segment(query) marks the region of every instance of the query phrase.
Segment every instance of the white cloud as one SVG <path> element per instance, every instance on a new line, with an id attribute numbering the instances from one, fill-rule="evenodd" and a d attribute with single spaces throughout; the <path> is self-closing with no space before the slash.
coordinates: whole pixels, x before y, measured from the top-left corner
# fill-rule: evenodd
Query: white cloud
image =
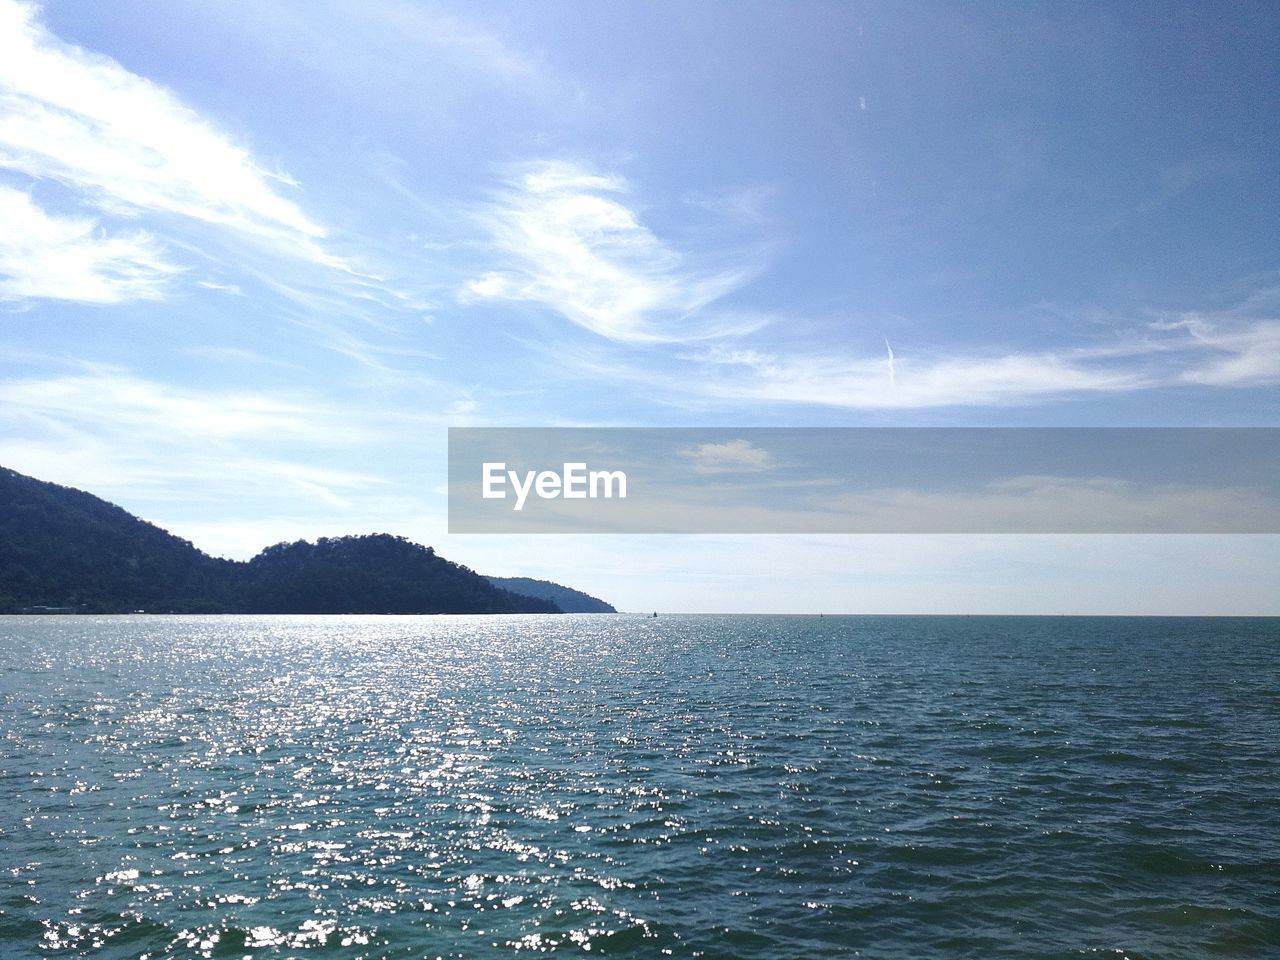
<path id="1" fill-rule="evenodd" d="M 373 24 L 378 53 L 386 56 L 388 52 L 383 45 L 392 37 L 398 43 L 405 43 L 420 56 L 423 49 L 429 50 L 431 59 L 447 58 L 450 71 L 463 70 L 486 74 L 516 89 L 527 85 L 544 86 L 547 82 L 547 67 L 539 58 L 531 56 L 505 42 L 502 38 L 455 17 L 412 3 L 359 0 L 355 3 L 339 2 L 337 7 L 351 16 L 357 24 Z M 401 60 L 406 59 L 404 49 L 394 52 Z"/>
<path id="2" fill-rule="evenodd" d="M 137 497 L 141 492 L 160 500 L 239 502 L 247 494 L 264 501 L 342 505 L 347 496 L 378 487 L 383 481 L 370 474 L 327 465 L 314 454 L 337 443 L 349 448 L 369 440 L 377 431 L 359 418 L 309 398 L 242 391 L 203 390 L 159 383 L 110 368 L 92 368 L 86 373 L 0 382 L 0 425 L 7 436 L 0 438 L 0 463 L 24 473 L 109 496 Z"/>
<path id="3" fill-rule="evenodd" d="M 180 436 L 196 443 L 244 437 L 274 437 L 332 439 L 335 435 L 334 412 L 304 401 L 250 392 L 207 391 L 171 386 L 140 378 L 105 367 L 89 373 L 39 379 L 14 380 L 0 383 L 0 404 L 8 418 L 20 418 L 28 423 L 40 418 L 51 423 L 81 425 L 168 441 Z"/>
<path id="4" fill-rule="evenodd" d="M 1280 382 L 1280 323 L 1271 320 L 1192 317 L 1148 325 L 1146 332 L 1133 332 L 1105 345 L 1078 349 L 938 356 L 921 356 L 905 345 L 884 357 L 824 355 L 775 355 L 756 350 L 709 349 L 687 358 L 699 364 L 701 375 L 681 381 L 694 383 L 706 394 L 724 399 L 788 402 L 857 409 L 903 409 L 954 406 L 1003 406 L 1084 393 L 1102 393 L 1174 387 L 1185 383 L 1239 388 Z"/>
<path id="5" fill-rule="evenodd" d="M 1195 317 L 1131 327 L 1108 340 L 1076 348 L 1049 348 L 1039 351 L 1004 351 L 978 348 L 920 351 L 909 342 L 897 341 L 891 354 L 855 354 L 837 349 L 823 353 L 740 346 L 717 345 L 674 353 L 660 366 L 650 354 L 639 361 L 584 345 L 558 345 L 546 351 L 550 358 L 572 365 L 580 374 L 608 381 L 643 384 L 651 396 L 706 404 L 782 403 L 857 410 L 921 409 L 972 406 L 1005 407 L 1081 395 L 1178 388 L 1192 385 L 1247 388 L 1280 383 L 1280 323 L 1270 319 L 1242 318 L 1229 311 L 1209 318 Z"/>
<path id="6" fill-rule="evenodd" d="M 243 290 L 239 285 L 233 284 L 228 284 L 205 280 L 197 281 L 198 286 L 211 290 L 224 293 L 235 296 L 243 296 Z"/>
<path id="7" fill-rule="evenodd" d="M 680 455 L 692 461 L 694 472 L 707 474 L 753 472 L 766 470 L 774 465 L 774 459 L 769 452 L 744 439 L 737 439 L 720 443 L 704 443 L 679 451 Z"/>
<path id="8" fill-rule="evenodd" d="M 105 304 L 141 299 L 152 300 L 162 297 L 168 280 L 179 269 L 166 261 L 158 243 L 143 230 L 108 234 L 91 218 L 53 216 L 38 207 L 26 193 L 0 185 L 0 283 L 0 300 L 42 298 Z"/>
<path id="9" fill-rule="evenodd" d="M 39 479 L 75 487 L 112 500 L 146 500 L 181 504 L 182 512 L 198 513 L 209 503 L 226 503 L 240 515 L 248 498 L 255 504 L 287 505 L 293 508 L 346 507 L 350 498 L 380 487 L 386 481 L 367 473 L 294 462 L 275 455 L 258 455 L 231 444 L 170 435 L 151 437 L 112 431 L 98 432 L 89 427 L 62 424 L 52 428 L 37 438 L 0 437 L 0 464 Z"/>
<path id="10" fill-rule="evenodd" d="M 465 287 L 464 298 L 535 301 L 552 308 L 576 324 L 609 340 L 631 343 L 684 342 L 740 333 L 759 325 L 759 321 L 704 310 L 745 282 L 753 271 L 744 265 L 721 271 L 703 271 L 690 267 L 684 258 L 646 227 L 625 200 L 629 188 L 621 177 L 596 175 L 569 163 L 545 163 L 529 167 L 480 217 L 496 248 L 513 260 L 511 268 L 478 277 Z"/>
<path id="11" fill-rule="evenodd" d="M 60 42 L 37 21 L 37 7 L 12 0 L 0 0 L 0 165 L 31 177 L 54 179 L 74 189 L 101 210 L 127 215 L 139 212 L 174 214 L 238 231 L 264 241 L 283 253 L 345 269 L 345 263 L 325 252 L 318 242 L 326 232 L 293 202 L 277 192 L 276 185 L 297 186 L 288 176 L 262 168 L 249 154 L 164 88 L 125 69 L 112 59 Z"/>
<path id="12" fill-rule="evenodd" d="M 411 0 L 318 0 L 306 3 L 262 3 L 257 0 L 221 0 L 207 15 L 224 24 L 232 21 L 247 41 L 256 42 L 262 54 L 277 59 L 289 57 L 295 70 L 324 73 L 373 93 L 375 97 L 406 96 L 421 110 L 438 111 L 443 100 L 473 104 L 475 95 L 513 97 L 524 105 L 560 110 L 575 105 L 582 93 L 571 79 L 557 74 L 540 50 L 525 50 L 476 22 L 482 18 L 453 16 L 439 6 Z"/>
<path id="13" fill-rule="evenodd" d="M 1280 382 L 1280 321 L 1262 321 L 1239 323 L 1212 322 L 1196 315 L 1173 323 L 1161 325 L 1164 329 L 1187 331 L 1198 351 L 1206 355 L 1183 374 L 1182 380 L 1192 383 L 1216 386 L 1238 386 L 1265 385 Z"/>
<path id="14" fill-rule="evenodd" d="M 1153 385 L 1149 375 L 1141 368 L 1091 363 L 1082 357 L 1049 353 L 1012 353 L 990 356 L 918 358 L 902 347 L 892 357 L 793 356 L 779 357 L 756 351 L 710 351 L 697 356 L 706 374 L 697 381 L 708 394 L 726 399 L 789 402 L 859 409 L 900 409 L 948 406 L 1003 405 L 1070 393 L 1130 390 Z"/>

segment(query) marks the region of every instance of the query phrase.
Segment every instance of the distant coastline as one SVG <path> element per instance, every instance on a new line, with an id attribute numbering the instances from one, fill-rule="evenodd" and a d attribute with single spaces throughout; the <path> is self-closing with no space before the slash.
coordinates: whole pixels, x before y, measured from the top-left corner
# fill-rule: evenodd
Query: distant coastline
<path id="1" fill-rule="evenodd" d="M 275 544 L 246 562 L 211 557 L 190 543 L 90 493 L 49 483 L 0 467 L 0 613 L 139 613 L 464 614 L 617 612 L 604 601 L 556 583 L 522 578 L 488 578 L 435 554 L 433 549 L 387 533 Z"/>

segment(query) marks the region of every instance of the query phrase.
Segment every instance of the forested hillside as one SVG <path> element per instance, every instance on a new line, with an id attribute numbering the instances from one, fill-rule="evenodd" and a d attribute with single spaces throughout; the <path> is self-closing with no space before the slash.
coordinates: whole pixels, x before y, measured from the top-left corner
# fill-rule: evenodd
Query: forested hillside
<path id="1" fill-rule="evenodd" d="M 210 557 L 192 544 L 89 493 L 31 478 L 0 467 L 0 613 L 34 612 L 44 608 L 65 608 L 83 612 L 397 613 L 540 613 L 561 612 L 552 600 L 502 590 L 471 570 L 436 555 L 432 549 L 386 533 L 272 545 L 246 563 Z"/>

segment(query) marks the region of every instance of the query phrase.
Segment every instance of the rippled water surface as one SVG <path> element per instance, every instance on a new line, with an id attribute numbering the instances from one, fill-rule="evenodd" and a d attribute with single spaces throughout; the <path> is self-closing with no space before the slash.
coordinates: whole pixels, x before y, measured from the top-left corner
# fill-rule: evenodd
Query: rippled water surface
<path id="1" fill-rule="evenodd" d="M 545 953 L 726 958 L 1251 957 L 1280 955 L 1280 621 L 1178 619 L 579 617 L 84 617 L 0 618 L 0 957 L 474 957 Z"/>

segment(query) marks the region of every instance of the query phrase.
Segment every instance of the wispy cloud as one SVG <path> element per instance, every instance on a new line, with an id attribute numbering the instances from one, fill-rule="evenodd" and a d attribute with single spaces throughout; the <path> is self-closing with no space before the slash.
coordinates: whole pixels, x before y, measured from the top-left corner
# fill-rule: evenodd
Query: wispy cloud
<path id="1" fill-rule="evenodd" d="M 722 271 L 700 270 L 643 223 L 626 180 L 562 161 L 524 166 L 479 216 L 496 249 L 509 259 L 508 267 L 473 278 L 463 290 L 463 299 L 538 302 L 615 345 L 676 345 L 716 340 L 714 344 L 665 356 L 650 350 L 639 360 L 622 354 L 609 358 L 587 345 L 555 344 L 550 353 L 602 377 L 648 383 L 675 395 L 719 402 L 787 403 L 864 410 L 1019 405 L 1076 395 L 1126 392 L 1182 385 L 1249 386 L 1280 381 L 1280 323 L 1257 316 L 1182 317 L 1173 322 L 1117 321 L 1108 339 L 1078 346 L 1051 345 L 1028 350 L 939 345 L 924 349 L 908 341 L 886 342 L 884 355 L 778 345 L 760 331 L 762 318 L 743 319 L 717 303 L 749 280 L 760 265 L 744 255 L 739 266 Z"/>
<path id="2" fill-rule="evenodd" d="M 186 511 L 199 512 L 201 505 L 220 502 L 243 508 L 244 499 L 251 496 L 256 502 L 310 508 L 316 506 L 341 507 L 386 483 L 373 474 L 286 459 L 277 455 L 260 455 L 223 444 L 200 444 L 175 437 L 150 440 L 118 434 L 98 434 L 85 427 L 64 426 L 36 437 L 14 436 L 0 438 L 0 464 L 38 478 L 83 489 L 108 498 L 144 498 L 181 504 Z"/>
<path id="3" fill-rule="evenodd" d="M 1270 321 L 1223 323 L 1196 314 L 1160 326 L 1164 329 L 1184 332 L 1202 358 L 1183 374 L 1182 380 L 1191 383 L 1218 386 L 1261 386 L 1280 382 L 1280 321 Z"/>
<path id="4" fill-rule="evenodd" d="M 766 470 L 774 465 L 774 458 L 769 452 L 744 439 L 736 439 L 720 443 L 704 443 L 679 451 L 681 456 L 690 461 L 695 472 L 707 474 L 756 472 Z"/>
<path id="5" fill-rule="evenodd" d="M 369 424 L 349 422 L 340 411 L 315 398 L 248 391 L 205 390 L 162 383 L 113 368 L 97 367 L 61 376 L 12 380 L 0 384 L 0 421 L 7 435 L 0 443 L 0 463 L 40 477 L 108 493 L 149 491 L 154 495 L 190 496 L 193 488 L 215 498 L 253 489 L 258 496 L 301 497 L 309 501 L 337 503 L 345 491 L 359 491 L 380 483 L 374 476 L 319 464 L 306 452 L 340 441 L 354 446 L 375 432 Z"/>
<path id="6" fill-rule="evenodd" d="M 249 0 L 227 0 L 218 4 L 215 15 L 220 22 L 234 21 L 238 32 L 272 58 L 290 58 L 295 70 L 331 75 L 373 93 L 373 97 L 408 96 L 417 110 L 438 114 L 444 101 L 470 97 L 478 91 L 490 97 L 512 97 L 526 107 L 561 109 L 584 96 L 572 80 L 556 71 L 539 48 L 525 48 L 522 43 L 481 24 L 494 19 L 469 8 L 463 15 L 454 15 L 439 4 L 426 4 L 413 0 L 317 0 L 304 4 L 265 4 Z"/>
<path id="7" fill-rule="evenodd" d="M 197 285 L 201 287 L 235 296 L 243 296 L 243 290 L 238 284 L 228 284 L 205 280 L 197 281 Z"/>
<path id="8" fill-rule="evenodd" d="M 56 180 L 76 192 L 88 205 L 102 212 L 127 216 L 143 213 L 181 217 L 233 230 L 266 244 L 277 252 L 342 269 L 348 267 L 319 244 L 326 231 L 277 188 L 298 186 L 286 174 L 265 168 L 236 143 L 166 89 L 132 73 L 112 59 L 59 41 L 40 24 L 36 5 L 0 0 L 0 167 L 34 178 Z"/>
<path id="9" fill-rule="evenodd" d="M 246 556 L 284 537 L 387 531 L 401 533 L 426 532 L 422 477 L 407 485 L 384 469 L 386 463 L 404 458 L 404 435 L 432 437 L 422 429 L 452 420 L 451 410 L 427 414 L 393 405 L 364 407 L 349 402 L 338 404 L 309 392 L 274 389 L 218 389 L 166 383 L 114 367 L 85 365 L 63 375 L 30 377 L 0 383 L 0 465 L 45 480 L 89 490 L 217 552 Z"/>
<path id="10" fill-rule="evenodd" d="M 624 354 L 584 346 L 564 347 L 545 352 L 549 359 L 571 365 L 579 374 L 619 383 L 644 384 L 647 397 L 686 404 L 696 401 L 701 405 L 788 404 L 857 410 L 880 410 L 1025 405 L 1076 396 L 1199 386 L 1246 388 L 1280 383 L 1280 322 L 1226 310 L 1214 316 L 1191 315 L 1168 321 L 1135 323 L 1115 331 L 1109 338 L 1077 347 L 1047 347 L 1038 351 L 967 347 L 921 349 L 901 340 L 883 355 L 853 353 L 847 349 L 822 352 L 745 345 L 755 338 L 674 352 L 663 365 L 646 356 L 640 364 Z"/>
<path id="11" fill-rule="evenodd" d="M 0 300 L 53 299 L 103 304 L 159 299 L 178 268 L 167 261 L 157 240 L 142 230 L 107 233 L 96 220 L 82 217 L 60 217 L 45 212 L 24 192 L 0 185 L 0 287 Z"/>
<path id="12" fill-rule="evenodd" d="M 360 0 L 356 3 L 341 0 L 335 8 L 349 14 L 355 22 L 375 26 L 378 43 L 386 43 L 389 37 L 420 49 L 427 48 L 435 58 L 448 57 L 452 68 L 489 75 L 513 86 L 534 84 L 540 86 L 547 82 L 548 67 L 539 58 L 515 47 L 498 36 L 462 19 L 412 3 L 395 0 Z"/>
<path id="13" fill-rule="evenodd" d="M 707 308 L 746 282 L 755 270 L 747 262 L 722 270 L 701 270 L 645 226 L 628 202 L 629 188 L 623 177 L 598 175 L 573 164 L 558 162 L 528 166 L 479 216 L 496 249 L 511 261 L 508 267 L 473 279 L 464 289 L 464 299 L 533 301 L 551 308 L 581 327 L 610 340 L 627 343 L 688 342 L 744 332 L 760 325 L 760 319 Z"/>
<path id="14" fill-rule="evenodd" d="M 183 436 L 201 442 L 243 437 L 333 438 L 332 411 L 305 400 L 268 395 L 260 392 L 201 390 L 169 385 L 137 377 L 113 368 L 95 368 L 86 373 L 43 378 L 11 380 L 0 384 L 0 403 L 11 416 L 20 414 L 27 420 L 39 418 L 99 427 L 162 439 Z"/>
<path id="15" fill-rule="evenodd" d="M 863 409 L 900 409 L 946 406 L 1002 405 L 1074 393 L 1131 390 L 1153 385 L 1149 374 L 1137 368 L 1092 362 L 1068 353 L 1015 353 L 965 356 L 915 357 L 903 349 L 892 357 L 854 357 L 802 355 L 778 356 L 757 351 L 716 351 L 703 352 L 698 358 L 708 376 L 699 382 L 709 394 L 727 399 L 775 401 Z"/>

